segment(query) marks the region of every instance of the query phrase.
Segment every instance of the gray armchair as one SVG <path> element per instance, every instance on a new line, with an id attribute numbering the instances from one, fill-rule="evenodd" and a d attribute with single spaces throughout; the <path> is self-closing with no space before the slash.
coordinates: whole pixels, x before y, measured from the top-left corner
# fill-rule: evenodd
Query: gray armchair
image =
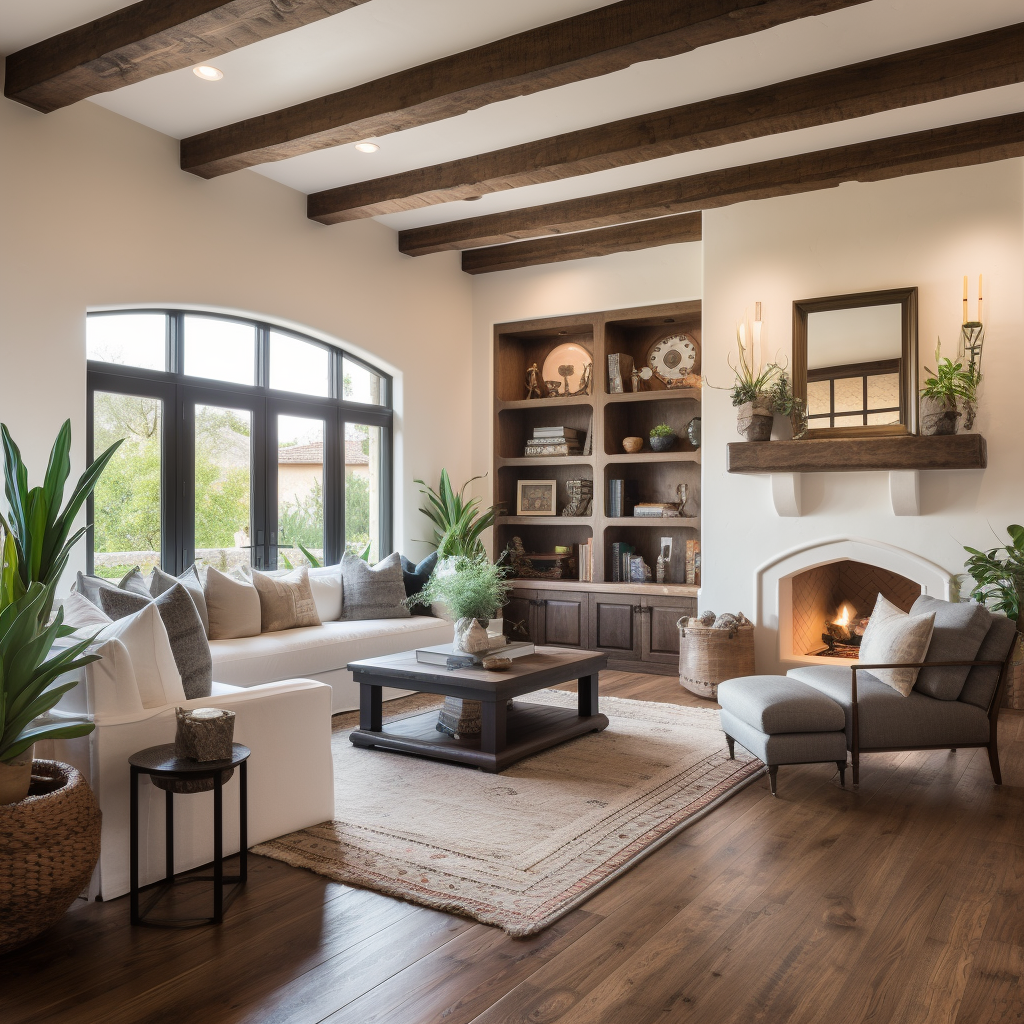
<path id="1" fill-rule="evenodd" d="M 1017 634 L 1015 621 L 991 613 L 981 605 L 953 604 L 922 596 L 911 609 L 912 614 L 935 612 L 935 631 L 924 662 L 913 666 L 921 669 L 914 690 L 905 697 L 873 675 L 870 670 L 900 666 L 861 664 L 807 666 L 790 670 L 788 675 L 827 695 L 845 710 L 847 746 L 851 754 L 854 787 L 858 785 L 860 754 L 873 752 L 986 747 L 995 784 L 1001 784 L 997 739 L 997 720 Z"/>

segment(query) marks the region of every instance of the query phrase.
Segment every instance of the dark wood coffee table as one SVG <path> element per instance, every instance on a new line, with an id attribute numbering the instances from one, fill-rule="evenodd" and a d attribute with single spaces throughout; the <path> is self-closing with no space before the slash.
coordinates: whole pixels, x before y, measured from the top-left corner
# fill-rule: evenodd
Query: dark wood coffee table
<path id="1" fill-rule="evenodd" d="M 481 668 L 450 670 L 417 662 L 414 651 L 353 662 L 347 666 L 360 686 L 360 727 L 349 736 L 353 744 L 363 747 L 376 747 L 472 765 L 489 772 L 499 772 L 521 759 L 588 732 L 604 730 L 609 719 L 598 711 L 598 672 L 607 666 L 606 654 L 540 646 L 535 653 L 515 660 L 508 672 L 492 672 Z M 483 702 L 481 735 L 455 739 L 436 730 L 438 709 L 382 726 L 382 687 L 389 686 Z M 578 679 L 578 708 L 568 709 L 517 701 L 511 711 L 507 711 L 507 701 L 531 692 Z"/>

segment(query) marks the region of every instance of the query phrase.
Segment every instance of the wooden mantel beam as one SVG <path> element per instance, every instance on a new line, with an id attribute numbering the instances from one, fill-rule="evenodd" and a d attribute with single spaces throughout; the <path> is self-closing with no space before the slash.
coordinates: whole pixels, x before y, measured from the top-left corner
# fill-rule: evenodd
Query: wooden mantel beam
<path id="1" fill-rule="evenodd" d="M 467 251 L 462 254 L 462 271 L 473 275 L 638 250 L 676 243 L 702 240 L 702 219 L 700 213 L 689 213 L 635 223 L 504 245 L 500 245 Z"/>
<path id="2" fill-rule="evenodd" d="M 4 95 L 43 112 L 50 112 L 84 98 L 207 61 L 225 53 L 357 6 L 367 0 L 217 0 L 144 0 L 20 50 L 7 56 Z"/>
<path id="3" fill-rule="evenodd" d="M 859 5 L 863 0 L 622 0 L 616 3 L 499 40 L 339 92 L 186 138 L 181 142 L 181 167 L 205 178 L 438 121 L 495 102 L 614 72 L 641 61 L 663 58 L 801 18 Z"/>
<path id="4" fill-rule="evenodd" d="M 729 96 L 720 97 L 509 148 L 310 194 L 306 209 L 310 218 L 326 224 L 410 210 L 493 192 L 590 173 L 667 156 L 830 123 L 1024 81 L 1024 23 L 964 38 L 903 52 Z"/>
<path id="5" fill-rule="evenodd" d="M 447 250 L 469 249 L 615 225 L 722 207 L 737 203 L 830 188 L 849 181 L 873 181 L 1024 156 L 1024 112 L 710 172 L 568 201 L 406 230 L 399 233 L 399 251 L 415 257 Z"/>

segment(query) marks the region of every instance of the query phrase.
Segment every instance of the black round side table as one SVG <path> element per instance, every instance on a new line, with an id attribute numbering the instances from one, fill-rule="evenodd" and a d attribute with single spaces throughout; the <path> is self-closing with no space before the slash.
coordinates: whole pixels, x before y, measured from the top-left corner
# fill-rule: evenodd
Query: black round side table
<path id="1" fill-rule="evenodd" d="M 233 743 L 231 758 L 208 762 L 176 757 L 173 742 L 148 748 L 131 755 L 130 808 L 130 902 L 131 924 L 172 927 L 192 927 L 223 922 L 223 914 L 247 879 L 247 760 L 252 752 L 241 744 Z M 140 913 L 139 903 L 139 850 L 138 778 L 140 774 L 176 781 L 196 781 L 211 777 L 214 781 L 214 856 L 212 876 L 189 875 L 176 880 L 174 874 L 173 793 L 166 790 L 166 875 Z M 209 918 L 178 920 L 167 919 L 145 920 L 150 911 L 174 885 L 201 881 L 213 881 L 213 916 Z M 223 873 L 223 771 L 239 767 L 240 783 L 239 808 L 239 871 L 237 875 L 225 877 Z M 225 902 L 224 884 L 235 884 Z"/>

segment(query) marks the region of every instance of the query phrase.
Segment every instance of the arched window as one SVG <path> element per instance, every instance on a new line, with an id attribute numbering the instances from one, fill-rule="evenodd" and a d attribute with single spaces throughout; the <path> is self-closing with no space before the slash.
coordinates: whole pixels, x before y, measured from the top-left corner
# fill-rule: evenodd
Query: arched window
<path id="1" fill-rule="evenodd" d="M 87 319 L 88 393 L 88 444 L 91 459 L 120 437 L 125 440 L 99 482 L 90 509 L 89 571 L 112 578 L 139 564 L 179 574 L 193 561 L 225 568 L 244 562 L 263 569 L 307 564 L 309 555 L 322 564 L 336 563 L 346 549 L 375 562 L 392 550 L 392 398 L 390 376 L 339 348 L 268 323 L 198 311 L 152 309 L 93 313 Z"/>

